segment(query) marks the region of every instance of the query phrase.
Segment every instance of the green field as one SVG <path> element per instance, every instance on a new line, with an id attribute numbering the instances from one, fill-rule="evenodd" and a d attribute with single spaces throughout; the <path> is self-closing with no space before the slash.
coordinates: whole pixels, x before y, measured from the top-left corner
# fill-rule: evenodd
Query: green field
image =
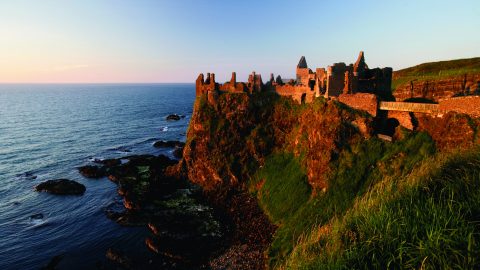
<path id="1" fill-rule="evenodd" d="M 395 89 L 399 86 L 408 83 L 413 80 L 422 81 L 432 81 L 452 77 L 466 75 L 464 74 L 480 73 L 480 57 L 476 57 L 478 58 L 463 59 L 444 61 L 425 63 L 415 66 L 400 70 L 394 72 L 392 84 L 392 89 Z"/>

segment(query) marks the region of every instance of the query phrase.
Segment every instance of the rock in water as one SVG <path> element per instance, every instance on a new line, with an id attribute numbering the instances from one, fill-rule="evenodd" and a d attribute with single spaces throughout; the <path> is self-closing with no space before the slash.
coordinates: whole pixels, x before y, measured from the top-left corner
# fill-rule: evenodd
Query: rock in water
<path id="1" fill-rule="evenodd" d="M 58 195 L 83 195 L 86 189 L 84 185 L 72 180 L 64 179 L 58 179 L 54 180 L 50 180 L 41 183 L 35 187 L 35 191 L 43 191 Z"/>
<path id="2" fill-rule="evenodd" d="M 181 118 L 182 117 L 177 114 L 171 114 L 167 116 L 166 119 L 167 120 L 177 121 L 181 119 Z"/>
<path id="3" fill-rule="evenodd" d="M 120 159 L 96 159 L 92 162 L 99 164 L 101 164 L 107 167 L 111 167 L 116 166 L 121 164 L 121 163 Z"/>
<path id="4" fill-rule="evenodd" d="M 35 214 L 30 216 L 30 219 L 34 220 L 43 219 L 44 217 L 45 216 L 41 213 L 37 214 Z"/>
<path id="5" fill-rule="evenodd" d="M 167 148 L 182 147 L 186 144 L 185 143 L 178 141 L 167 141 L 162 140 L 155 142 L 153 146 L 157 148 Z"/>
<path id="6" fill-rule="evenodd" d="M 115 263 L 124 269 L 134 269 L 132 261 L 129 257 L 125 255 L 121 252 L 112 248 L 109 248 L 106 253 L 106 258 Z"/>
<path id="7" fill-rule="evenodd" d="M 183 153 L 184 147 L 175 147 L 175 148 L 172 154 L 173 154 L 173 156 L 179 159 L 181 159 L 183 157 Z"/>
<path id="8" fill-rule="evenodd" d="M 80 173 L 81 174 L 85 177 L 90 178 L 100 178 L 106 176 L 106 173 L 104 169 L 97 166 L 87 165 L 79 168 L 78 169 Z"/>

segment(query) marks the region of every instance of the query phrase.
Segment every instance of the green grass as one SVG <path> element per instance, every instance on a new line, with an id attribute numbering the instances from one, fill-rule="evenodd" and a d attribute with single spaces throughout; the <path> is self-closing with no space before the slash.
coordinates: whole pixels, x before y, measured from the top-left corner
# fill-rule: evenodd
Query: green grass
<path id="1" fill-rule="evenodd" d="M 306 236 L 300 240 L 282 268 L 305 269 L 399 269 L 409 268 L 422 269 L 478 269 L 480 265 L 480 148 L 467 153 L 456 154 L 450 157 L 438 156 L 424 160 L 412 173 L 399 177 L 387 177 L 378 183 L 368 192 L 356 200 L 355 206 L 343 216 L 331 219 L 330 222 L 314 229 Z"/>
<path id="2" fill-rule="evenodd" d="M 465 74 L 480 73 L 480 57 L 475 58 L 444 61 L 426 63 L 394 72 L 392 84 L 392 89 L 395 89 L 399 86 L 409 84 L 411 80 L 422 81 L 432 81 L 449 77 L 464 76 Z"/>
<path id="3" fill-rule="evenodd" d="M 265 206 L 271 220 L 278 224 L 282 224 L 286 220 L 290 218 L 297 210 L 309 200 L 311 193 L 311 189 L 307 182 L 307 178 L 299 162 L 299 159 L 294 157 L 292 154 L 282 153 L 272 155 L 266 162 L 264 166 L 255 176 L 255 180 L 254 185 L 261 186 L 256 192 L 261 204 Z"/>
<path id="4" fill-rule="evenodd" d="M 395 76 L 445 76 L 458 75 L 468 73 L 472 71 L 480 71 L 480 56 L 475 58 L 465 59 L 460 59 L 454 60 L 433 62 L 425 63 L 404 69 L 395 72 Z"/>
<path id="5" fill-rule="evenodd" d="M 256 194 L 261 206 L 270 217 L 279 227 L 276 233 L 272 244 L 268 252 L 270 267 L 281 266 L 296 247 L 296 243 L 305 235 L 309 233 L 312 229 L 327 223 L 334 217 L 344 215 L 354 204 L 356 199 L 367 193 L 371 186 L 382 180 L 384 175 L 402 175 L 413 167 L 421 160 L 435 152 L 434 144 L 429 136 L 423 133 L 407 135 L 404 140 L 391 144 L 387 144 L 375 138 L 353 146 L 342 152 L 339 158 L 331 165 L 335 168 L 329 179 L 329 186 L 326 192 L 311 196 L 306 181 L 306 176 L 301 164 L 302 159 L 285 153 L 271 155 L 267 160 L 264 167 L 259 170 L 250 185 L 252 189 L 262 182 L 263 184 Z"/>

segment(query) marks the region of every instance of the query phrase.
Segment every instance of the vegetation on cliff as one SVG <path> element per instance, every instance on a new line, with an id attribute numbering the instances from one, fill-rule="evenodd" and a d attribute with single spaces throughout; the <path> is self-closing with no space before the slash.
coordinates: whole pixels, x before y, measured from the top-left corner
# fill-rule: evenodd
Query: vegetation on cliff
<path id="1" fill-rule="evenodd" d="M 278 228 L 266 253 L 268 267 L 274 268 L 314 269 L 333 268 L 474 268 L 480 266 L 479 255 L 480 190 L 480 157 L 478 148 L 469 153 L 451 155 L 437 150 L 437 143 L 449 138 L 431 137 L 427 132 L 412 132 L 397 128 L 395 143 L 384 142 L 371 135 L 376 122 L 369 115 L 349 108 L 339 103 L 320 98 L 309 104 L 298 104 L 289 99 L 265 93 L 252 96 L 244 94 L 222 94 L 216 103 L 209 102 L 205 96 L 198 97 L 188 134 L 188 140 L 179 169 L 208 192 L 223 199 L 233 190 L 249 190 L 257 199 L 260 206 L 268 217 Z M 439 129 L 449 129 L 444 124 Z"/>
<path id="2" fill-rule="evenodd" d="M 344 214 L 333 217 L 325 224 L 318 224 L 301 237 L 288 257 L 281 265 L 285 268 L 310 269 L 324 269 L 328 268 L 355 269 L 415 268 L 426 269 L 478 269 L 480 250 L 479 222 L 480 190 L 480 156 L 478 148 L 468 153 L 456 154 L 452 156 L 438 155 L 427 158 L 410 173 L 399 175 L 385 175 L 368 189 L 363 195 L 356 198 L 354 203 Z"/>
<path id="3" fill-rule="evenodd" d="M 458 85 L 460 85 L 464 79 L 464 75 L 475 75 L 478 77 L 480 74 L 480 57 L 474 58 L 443 61 L 425 63 L 393 72 L 392 90 L 393 90 L 405 87 L 410 87 L 409 85 L 411 81 L 418 83 L 429 81 L 430 83 L 439 82 L 458 81 Z"/>
<path id="4" fill-rule="evenodd" d="M 443 61 L 425 63 L 411 67 L 396 71 L 395 72 L 395 76 L 433 76 L 450 75 L 454 75 L 463 74 L 469 72 L 480 72 L 480 57 L 475 57 L 477 58 L 462 59 Z"/>
<path id="5" fill-rule="evenodd" d="M 375 138 L 355 144 L 342 152 L 337 160 L 330 163 L 332 169 L 328 179 L 329 188 L 324 192 L 311 196 L 304 191 L 308 185 L 304 180 L 306 178 L 305 174 L 296 174 L 294 179 L 288 179 L 288 186 L 295 187 L 303 183 L 305 187 L 301 188 L 268 189 L 269 182 L 277 182 L 280 187 L 285 178 L 278 175 L 292 175 L 291 170 L 303 172 L 302 167 L 291 168 L 278 162 L 279 157 L 275 154 L 268 158 L 266 164 L 257 174 L 251 183 L 253 187 L 258 186 L 259 181 L 264 181 L 263 187 L 256 192 L 260 203 L 266 212 L 279 227 L 269 251 L 269 255 L 271 266 L 281 265 L 288 255 L 295 247 L 300 238 L 309 233 L 311 229 L 329 222 L 332 218 L 344 215 L 354 204 L 356 199 L 364 195 L 371 187 L 388 175 L 401 175 L 407 172 L 420 160 L 432 154 L 435 150 L 434 144 L 427 134 L 419 133 L 393 144 L 387 144 Z M 300 158 L 289 156 L 299 164 L 303 163 Z M 277 213 L 287 212 L 288 208 L 288 214 L 280 215 Z M 297 205 L 296 209 L 291 209 L 293 205 Z M 297 199 L 303 197 L 303 201 Z"/>

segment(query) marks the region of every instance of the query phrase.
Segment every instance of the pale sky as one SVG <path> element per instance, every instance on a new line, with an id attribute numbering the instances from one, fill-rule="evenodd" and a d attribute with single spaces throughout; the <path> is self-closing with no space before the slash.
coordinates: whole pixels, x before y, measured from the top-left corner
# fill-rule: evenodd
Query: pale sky
<path id="1" fill-rule="evenodd" d="M 298 61 L 303 54 L 311 68 L 328 66 L 336 62 L 354 62 L 360 49 L 364 51 L 369 67 L 388 66 L 398 69 L 429 61 L 476 57 L 480 56 L 480 0 L 439 1 L 427 0 L 368 1 L 344 1 L 298 0 L 293 1 L 164 0 L 2 0 L 0 4 L 0 82 L 18 83 L 51 82 L 194 82 L 199 72 L 214 72 L 218 81 L 230 80 L 231 71 L 236 71 L 238 80 L 245 80 L 251 71 L 261 73 L 265 80 L 271 72 L 284 78 L 293 77 Z"/>

